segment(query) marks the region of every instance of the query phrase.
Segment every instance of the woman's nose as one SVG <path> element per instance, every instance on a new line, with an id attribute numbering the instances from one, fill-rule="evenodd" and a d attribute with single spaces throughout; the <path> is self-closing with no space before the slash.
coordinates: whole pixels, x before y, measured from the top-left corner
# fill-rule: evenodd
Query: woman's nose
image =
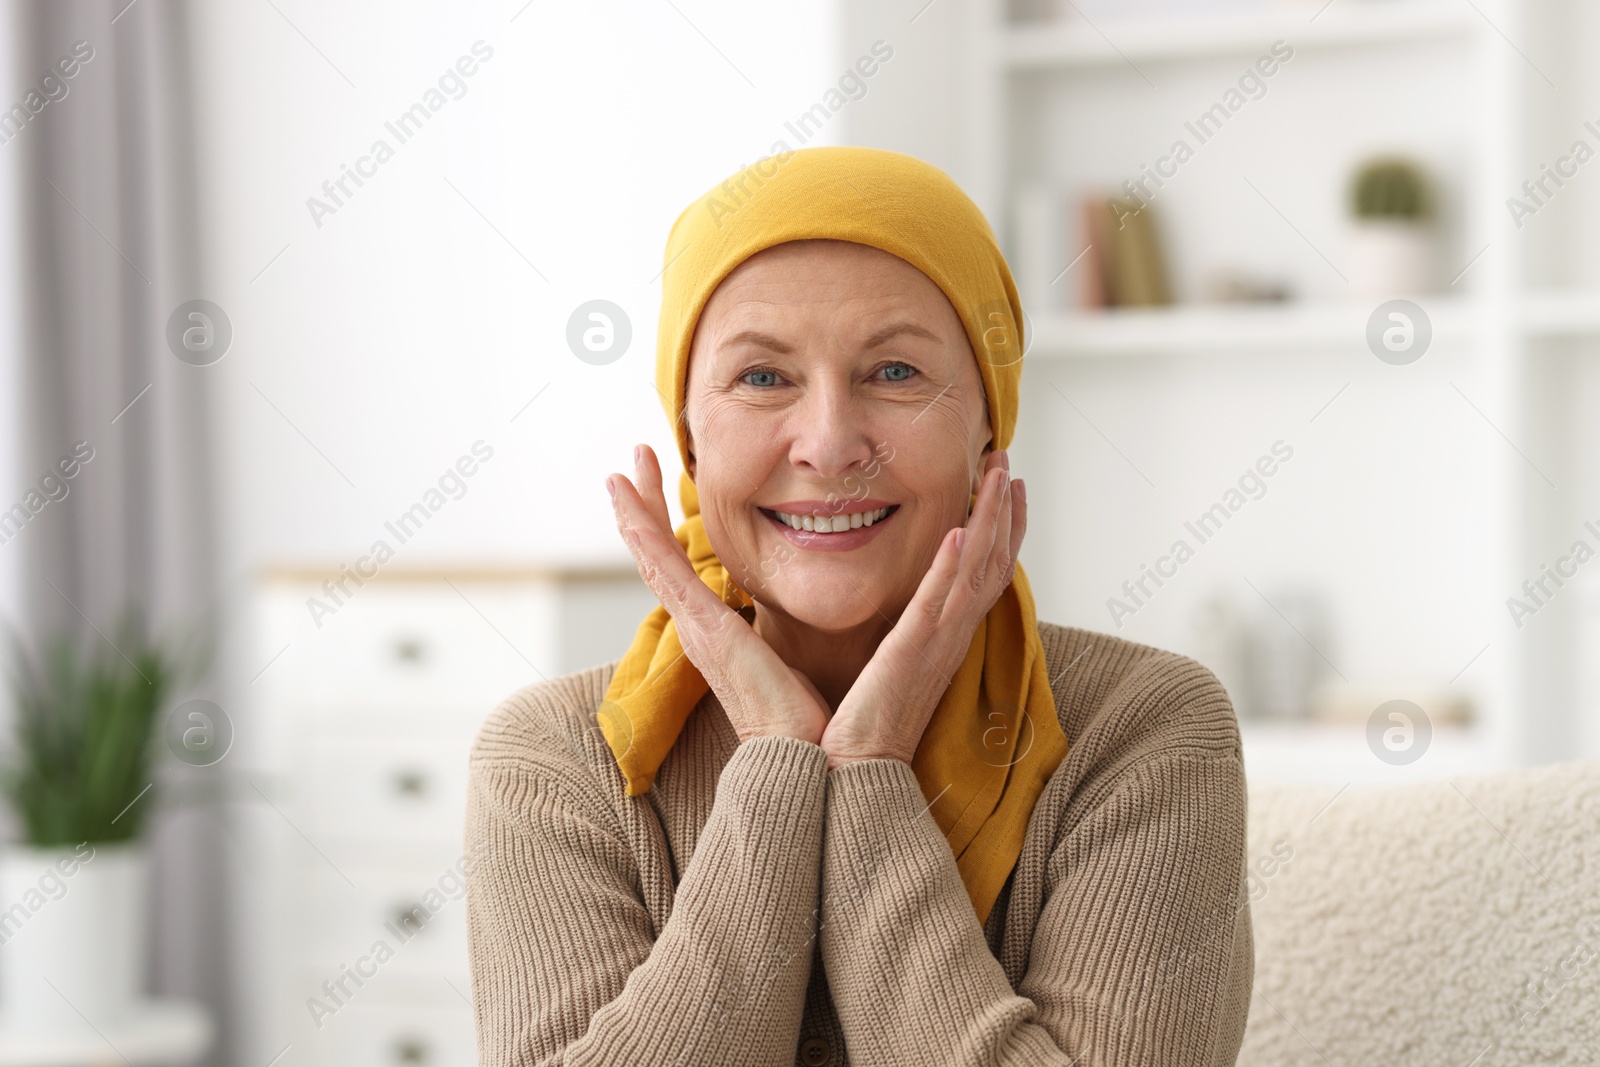
<path id="1" fill-rule="evenodd" d="M 822 477 L 836 477 L 846 473 L 871 459 L 874 447 L 866 408 L 847 386 L 828 384 L 809 389 L 794 412 L 793 435 L 790 444 L 790 459 L 795 465 L 805 467 Z"/>

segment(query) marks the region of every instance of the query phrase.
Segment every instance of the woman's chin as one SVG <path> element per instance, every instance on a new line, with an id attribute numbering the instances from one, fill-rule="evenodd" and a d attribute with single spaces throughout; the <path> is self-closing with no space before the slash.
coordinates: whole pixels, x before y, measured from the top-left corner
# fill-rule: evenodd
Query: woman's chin
<path id="1" fill-rule="evenodd" d="M 821 632 L 845 632 L 877 619 L 894 616 L 881 601 L 869 578 L 855 586 L 835 581 L 826 584 L 808 585 L 803 589 L 767 589 L 758 599 L 776 608 L 794 620 Z"/>

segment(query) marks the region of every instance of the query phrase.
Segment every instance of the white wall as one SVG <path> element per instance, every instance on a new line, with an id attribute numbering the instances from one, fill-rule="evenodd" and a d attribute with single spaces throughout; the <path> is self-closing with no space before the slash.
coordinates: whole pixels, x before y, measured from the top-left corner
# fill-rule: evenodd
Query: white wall
<path id="1" fill-rule="evenodd" d="M 448 5 L 341 4 L 236 2 L 197 5 L 206 226 L 220 267 L 216 299 L 234 320 L 234 347 L 216 369 L 222 391 L 227 537 L 242 568 L 268 563 L 335 564 L 355 558 L 480 438 L 495 456 L 397 557 L 397 563 L 625 560 L 601 481 L 610 470 L 630 471 L 632 443 L 647 440 L 665 460 L 675 455 L 652 380 L 662 250 L 669 225 L 686 204 L 738 166 L 768 154 L 786 119 L 807 109 L 838 76 L 830 5 L 816 2 L 771 10 L 727 3 L 609 6 L 477 1 Z M 620 361 L 598 368 L 574 358 L 563 337 L 574 307 L 596 297 L 617 302 L 633 320 L 633 344 Z M 494 52 L 409 142 L 384 130 L 480 39 Z M 383 137 L 396 151 L 338 212 L 315 225 L 306 201 Z"/>

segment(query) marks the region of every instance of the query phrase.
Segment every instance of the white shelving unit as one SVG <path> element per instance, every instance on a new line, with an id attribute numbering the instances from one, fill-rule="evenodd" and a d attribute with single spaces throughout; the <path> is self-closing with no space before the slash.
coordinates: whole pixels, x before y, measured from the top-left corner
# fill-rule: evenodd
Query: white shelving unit
<path id="1" fill-rule="evenodd" d="M 1031 573 L 1055 620 L 1115 632 L 1091 606 L 1161 546 L 1207 470 L 1240 466 L 1278 430 L 1304 444 L 1295 502 L 1273 517 L 1283 531 L 1207 566 L 1321 583 L 1340 604 L 1334 653 L 1352 683 L 1414 685 L 1469 695 L 1476 711 L 1473 727 L 1438 729 L 1432 757 L 1406 768 L 1387 767 L 1366 748 L 1361 727 L 1247 720 L 1246 751 L 1256 775 L 1354 782 L 1458 773 L 1588 754 L 1600 735 L 1600 695 L 1583 665 L 1600 636 L 1594 598 L 1571 597 L 1542 633 L 1512 628 L 1502 603 L 1565 542 L 1576 514 L 1600 515 L 1599 469 L 1583 455 L 1578 403 L 1549 370 L 1552 345 L 1570 363 L 1600 338 L 1600 272 L 1568 247 L 1572 225 L 1544 221 L 1524 234 L 1511 224 L 1505 200 L 1576 136 L 1582 108 L 1575 76 L 1587 67 L 1565 24 L 1589 16 L 1569 0 L 1348 0 L 1219 5 L 1215 13 L 1112 15 L 1059 2 L 1055 18 L 1016 22 L 998 0 L 972 4 L 948 46 L 966 70 L 957 172 L 1018 262 L 1016 199 L 1045 184 L 1071 196 L 1122 186 L 1277 40 L 1291 42 L 1295 56 L 1154 197 L 1179 304 L 1166 308 L 1083 311 L 1067 295 L 1028 307 L 1030 375 L 1016 449 L 1064 504 L 1041 503 L 1033 527 L 1054 549 Z M 1441 193 L 1440 291 L 1416 295 L 1435 329 L 1430 356 L 1401 375 L 1366 351 L 1366 320 L 1382 299 L 1354 297 L 1337 265 L 1345 177 L 1360 156 L 1397 149 L 1424 161 Z M 1201 270 L 1221 264 L 1279 268 L 1300 295 L 1280 304 L 1195 304 Z M 1434 566 L 1424 537 L 1383 550 L 1379 527 L 1416 531 L 1434 514 L 1452 566 Z M 1591 190 L 1563 191 L 1565 212 L 1600 211 L 1600 176 Z M 1319 425 L 1306 417 L 1343 382 L 1353 399 Z M 1184 649 L 1174 620 L 1125 635 Z M 1194 409 L 1216 408 L 1214 424 L 1174 451 Z M 1072 283 L 1070 263 L 1083 242 L 1062 237 L 1058 270 Z M 1393 465 L 1365 451 L 1367 436 L 1397 444 Z M 1362 488 L 1388 481 L 1391 504 L 1388 516 Z M 1431 615 L 1452 631 L 1446 639 L 1407 626 Z M 1569 406 L 1554 419 L 1540 402 L 1553 396 Z M 1549 115 L 1558 97 L 1574 121 L 1563 124 Z M 1041 291 L 1040 278 L 1018 278 L 1024 293 Z M 1399 398 L 1417 405 L 1409 428 Z M 1162 592 L 1169 609 L 1186 594 Z M 1230 409 L 1228 389 L 1248 399 Z"/>

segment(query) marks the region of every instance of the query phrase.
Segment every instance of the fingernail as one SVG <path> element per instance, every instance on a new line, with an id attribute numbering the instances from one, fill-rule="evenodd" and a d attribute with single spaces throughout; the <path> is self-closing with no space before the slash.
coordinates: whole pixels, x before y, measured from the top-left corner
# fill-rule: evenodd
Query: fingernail
<path id="1" fill-rule="evenodd" d="M 633 456 L 636 467 L 641 466 L 643 461 L 642 457 L 643 453 L 642 446 L 636 445 L 633 451 Z"/>
<path id="2" fill-rule="evenodd" d="M 965 528 L 960 528 L 956 530 L 955 541 L 955 546 L 958 553 L 963 545 L 965 538 L 966 532 Z"/>
<path id="3" fill-rule="evenodd" d="M 612 478 L 609 477 L 605 480 L 605 484 L 612 501 L 615 502 L 616 492 Z"/>
<path id="4" fill-rule="evenodd" d="M 1018 497 L 1024 504 L 1027 502 L 1025 479 L 1018 478 L 1016 482 L 1016 489 Z"/>
<path id="5" fill-rule="evenodd" d="M 1003 468 L 1009 472 L 1010 468 L 1008 450 L 1001 450 L 999 454 L 1000 455 Z"/>

